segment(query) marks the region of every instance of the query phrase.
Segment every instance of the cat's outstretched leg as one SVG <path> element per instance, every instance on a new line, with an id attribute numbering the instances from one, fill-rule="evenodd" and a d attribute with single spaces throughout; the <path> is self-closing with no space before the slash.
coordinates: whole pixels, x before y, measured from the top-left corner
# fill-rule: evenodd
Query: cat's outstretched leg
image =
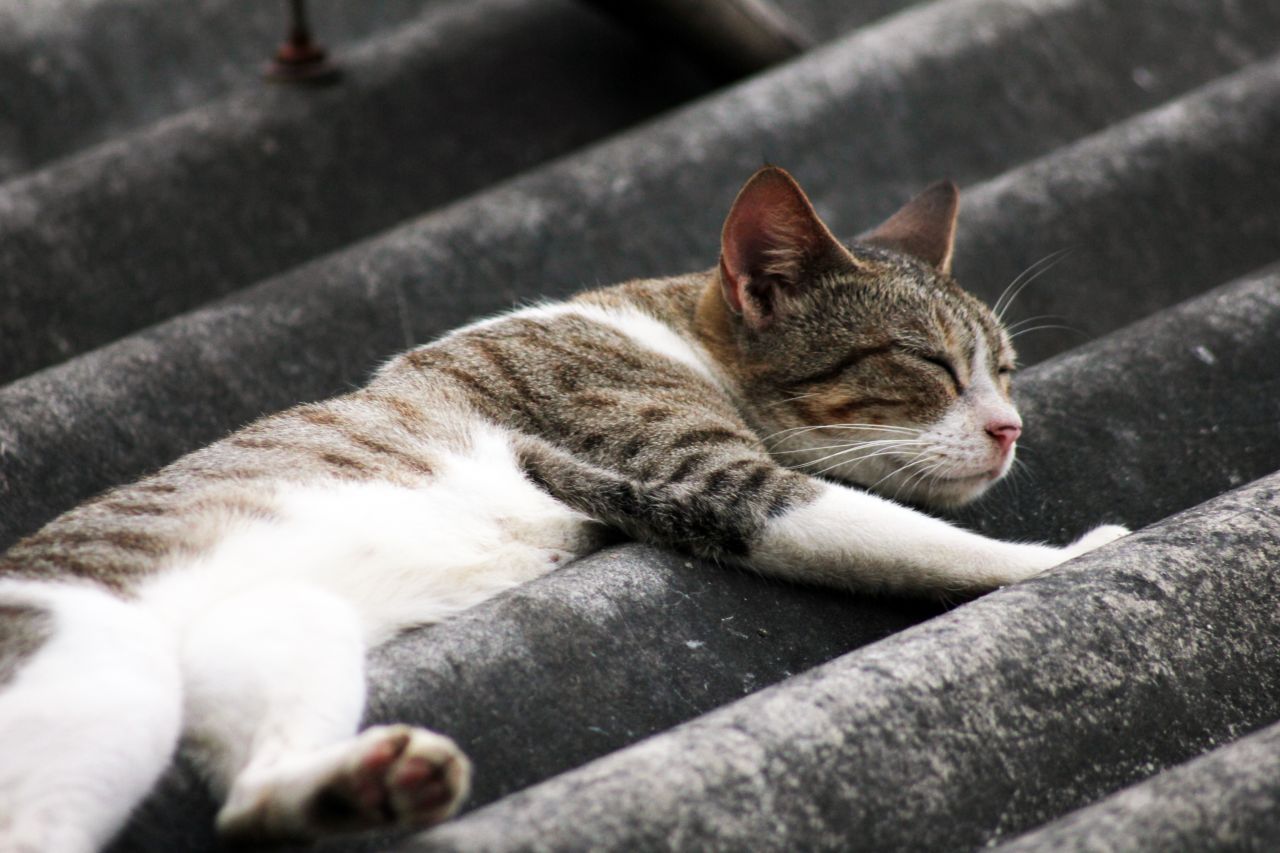
<path id="1" fill-rule="evenodd" d="M 1128 534 L 1126 527 L 1103 524 L 1065 547 L 995 540 L 973 533 L 865 492 L 835 484 L 822 484 L 817 497 L 768 520 L 750 550 L 749 565 L 772 574 L 825 583 L 894 592 L 979 593 L 1036 576 L 1049 569 Z"/>
<path id="2" fill-rule="evenodd" d="M 1128 534 L 1126 527 L 1101 525 L 1066 547 L 993 540 L 859 489 L 820 480 L 776 466 L 766 455 L 750 450 L 735 453 L 732 444 L 717 458 L 704 447 L 699 453 L 700 476 L 656 485 L 634 481 L 581 461 L 536 438 L 521 435 L 518 446 L 521 463 L 531 478 L 568 505 L 657 544 L 673 544 L 791 580 L 861 590 L 940 596 L 981 593 L 1031 577 Z"/>
<path id="3" fill-rule="evenodd" d="M 0 583 L 0 683 L 0 852 L 5 853 L 93 853 L 105 846 L 163 771 L 173 751 L 180 728 L 181 690 L 175 640 L 171 632 L 142 608 L 93 587 L 10 581 Z"/>
<path id="4" fill-rule="evenodd" d="M 393 825 L 425 826 L 450 816 L 465 796 L 469 782 L 468 762 L 451 740 L 432 732 L 407 726 L 374 727 L 356 735 L 364 700 L 364 633 L 356 610 L 337 596 L 308 584 L 288 583 L 257 589 L 223 601 L 187 629 L 182 665 L 187 685 L 187 735 L 192 756 L 205 768 L 216 791 L 227 798 L 218 818 L 219 831 L 227 837 L 261 840 L 305 838 Z"/>

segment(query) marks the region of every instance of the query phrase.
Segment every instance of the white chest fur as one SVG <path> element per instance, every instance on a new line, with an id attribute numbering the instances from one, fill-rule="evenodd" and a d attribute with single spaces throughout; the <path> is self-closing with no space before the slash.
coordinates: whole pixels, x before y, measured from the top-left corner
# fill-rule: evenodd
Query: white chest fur
<path id="1" fill-rule="evenodd" d="M 467 454 L 442 454 L 437 460 L 438 477 L 424 488 L 412 489 L 387 483 L 331 482 L 317 485 L 280 487 L 275 495 L 276 519 L 248 524 L 227 536 L 212 552 L 158 578 L 142 595 L 166 617 L 181 621 L 211 602 L 263 584 L 305 580 L 335 593 L 359 610 L 370 642 L 377 642 L 406 625 L 434 622 L 562 565 L 588 549 L 590 521 L 534 487 L 521 475 L 502 432 L 484 427 Z"/>

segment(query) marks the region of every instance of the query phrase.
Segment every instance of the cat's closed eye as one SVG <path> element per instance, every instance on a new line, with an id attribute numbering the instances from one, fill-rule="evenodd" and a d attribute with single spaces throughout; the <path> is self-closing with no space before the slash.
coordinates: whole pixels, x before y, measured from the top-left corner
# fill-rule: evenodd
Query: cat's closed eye
<path id="1" fill-rule="evenodd" d="M 964 393 L 966 387 L 950 357 L 940 353 L 915 353 L 916 358 L 941 370 L 947 375 L 957 395 Z"/>

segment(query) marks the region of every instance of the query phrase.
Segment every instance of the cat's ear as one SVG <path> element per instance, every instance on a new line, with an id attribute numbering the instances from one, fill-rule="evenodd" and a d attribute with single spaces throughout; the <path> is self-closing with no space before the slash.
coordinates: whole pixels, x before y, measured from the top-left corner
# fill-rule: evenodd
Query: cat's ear
<path id="1" fill-rule="evenodd" d="M 730 308 L 755 330 L 763 329 L 773 322 L 787 293 L 800 287 L 808 278 L 839 265 L 849 266 L 856 263 L 818 216 L 808 198 L 795 180 L 784 170 L 769 165 L 753 175 L 740 191 L 724 224 L 719 271 L 722 293 Z"/>
<path id="2" fill-rule="evenodd" d="M 889 249 L 913 256 L 931 265 L 945 274 L 950 273 L 959 203 L 959 190 L 952 181 L 941 181 L 932 185 L 910 201 L 877 228 L 859 238 L 860 242 Z"/>

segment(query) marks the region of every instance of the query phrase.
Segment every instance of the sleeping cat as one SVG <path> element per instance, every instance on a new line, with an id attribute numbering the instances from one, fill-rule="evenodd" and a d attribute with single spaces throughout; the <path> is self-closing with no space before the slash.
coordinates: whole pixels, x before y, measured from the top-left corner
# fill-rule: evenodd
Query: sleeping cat
<path id="1" fill-rule="evenodd" d="M 672 279 L 636 281 L 475 323 L 392 359 L 359 391 L 269 416 L 133 485 L 115 489 L 57 519 L 0 557 L 0 852 L 63 853 L 100 849 L 167 765 L 179 737 L 222 801 L 218 829 L 231 839 L 278 840 L 392 825 L 424 826 L 450 816 L 468 791 L 468 761 L 447 737 L 409 726 L 374 727 L 359 734 L 365 650 L 410 626 L 434 622 L 597 549 L 612 531 L 797 581 L 859 590 L 931 595 L 980 592 L 1021 580 L 1122 535 L 1123 527 L 1100 527 L 1068 547 L 1000 542 L 967 532 L 894 501 L 948 507 L 974 499 L 1009 470 L 1022 424 L 1009 396 L 1014 353 L 996 316 L 949 278 L 958 194 L 949 182 L 932 186 L 850 249 L 835 240 L 790 175 L 770 166 L 749 179 L 726 218 L 718 268 Z"/>

